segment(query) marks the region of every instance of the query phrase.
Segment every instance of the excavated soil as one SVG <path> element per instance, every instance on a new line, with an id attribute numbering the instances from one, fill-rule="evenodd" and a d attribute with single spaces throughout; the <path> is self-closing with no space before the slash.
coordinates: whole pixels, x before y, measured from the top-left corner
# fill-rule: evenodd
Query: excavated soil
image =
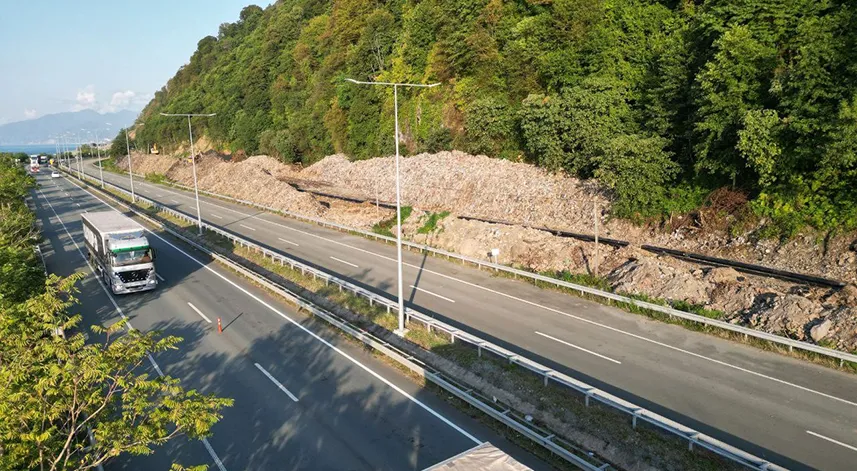
<path id="1" fill-rule="evenodd" d="M 857 348 L 857 289 L 852 285 L 836 291 L 743 274 L 728 268 L 707 268 L 646 252 L 636 247 L 647 243 L 854 282 L 857 277 L 857 264 L 853 245 L 854 235 L 841 235 L 820 243 L 815 234 L 802 234 L 783 244 L 767 241 L 751 243 L 743 236 L 731 237 L 723 231 L 702 235 L 684 227 L 669 233 L 609 218 L 609 201 L 597 184 L 546 172 L 531 165 L 454 152 L 422 154 L 400 160 L 402 203 L 416 208 L 402 226 L 406 238 L 468 256 L 487 259 L 492 249 L 500 249 L 499 262 L 541 271 L 604 275 L 617 292 L 691 303 L 724 312 L 729 321 L 788 336 L 850 350 Z M 237 162 L 211 152 L 198 159 L 197 176 L 202 189 L 363 229 L 395 216 L 393 211 L 372 203 L 395 201 L 394 160 L 390 157 L 353 162 L 340 155 L 330 156 L 307 168 L 290 167 L 266 156 L 256 156 Z M 134 173 L 157 173 L 182 184 L 193 185 L 190 161 L 167 156 L 134 155 Z M 528 226 L 557 228 L 591 235 L 597 216 L 602 236 L 631 241 L 631 246 L 620 249 L 557 236 Z M 448 211 L 453 214 L 437 221 L 435 229 L 426 234 L 419 233 L 432 213 Z M 357 203 L 298 191 L 295 187 L 368 201 Z M 494 224 L 455 217 L 464 216 L 503 221 L 511 224 Z M 118 165 L 127 170 L 124 158 Z"/>

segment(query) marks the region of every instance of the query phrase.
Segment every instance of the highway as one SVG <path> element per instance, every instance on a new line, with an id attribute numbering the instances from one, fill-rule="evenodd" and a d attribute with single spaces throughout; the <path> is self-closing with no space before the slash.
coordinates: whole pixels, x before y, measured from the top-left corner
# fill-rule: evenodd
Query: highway
<path id="1" fill-rule="evenodd" d="M 86 264 L 80 212 L 109 209 L 100 201 L 63 178 L 40 174 L 34 200 L 44 237 L 42 248 L 48 272 L 66 275 L 83 270 L 87 275 L 80 287 L 81 304 L 74 309 L 84 316 L 84 325 L 108 325 L 125 316 L 134 328 L 145 331 L 155 330 L 184 338 L 178 350 L 157 355 L 149 369 L 152 375 L 163 373 L 180 379 L 184 386 L 235 399 L 234 406 L 225 410 L 224 418 L 213 427 L 213 434 L 205 443 L 182 438 L 145 457 L 123 458 L 106 469 L 166 470 L 173 461 L 186 465 L 207 464 L 211 470 L 420 470 L 488 440 L 534 469 L 546 471 L 548 467 L 385 364 L 320 323 L 297 313 L 295 309 L 247 283 L 165 234 L 154 231 L 149 239 L 157 254 L 156 268 L 162 280 L 155 291 L 122 296 L 108 295 Z M 216 318 L 222 318 L 223 334 L 217 334 Z"/>
<path id="2" fill-rule="evenodd" d="M 853 470 L 857 461 L 857 376 L 662 323 L 600 304 L 442 260 L 405 251 L 405 301 L 413 307 L 625 399 L 788 468 L 795 469 Z M 395 248 L 386 244 L 209 197 L 201 197 L 202 217 L 206 222 L 339 275 L 394 299 L 396 289 Z M 197 215 L 192 193 L 135 179 L 136 193 L 193 216 Z M 128 177 L 105 172 L 104 179 L 128 190 Z M 98 178 L 98 168 L 89 162 L 86 172 Z"/>

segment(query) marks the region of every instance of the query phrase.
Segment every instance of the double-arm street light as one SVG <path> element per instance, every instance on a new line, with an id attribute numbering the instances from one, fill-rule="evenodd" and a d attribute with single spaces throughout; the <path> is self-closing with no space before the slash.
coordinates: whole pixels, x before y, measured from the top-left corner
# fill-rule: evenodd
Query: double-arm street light
<path id="1" fill-rule="evenodd" d="M 131 188 L 132 202 L 136 202 L 135 192 L 134 190 L 133 173 L 131 156 L 130 149 L 128 134 L 128 129 L 127 126 L 124 130 L 126 139 L 126 147 L 128 158 L 129 170 L 130 186 Z"/>
<path id="2" fill-rule="evenodd" d="M 195 164 L 195 158 L 194 145 L 191 122 L 191 117 L 212 117 L 216 115 L 216 113 L 206 114 L 195 114 L 191 113 L 175 114 L 159 113 L 163 116 L 168 117 L 186 117 L 188 122 L 190 145 L 193 174 L 194 186 L 198 219 L 198 226 L 199 234 L 202 235 L 202 226 L 197 179 Z"/>
<path id="3" fill-rule="evenodd" d="M 400 336 L 404 336 L 406 332 L 405 325 L 405 311 L 403 297 L 402 227 L 401 214 L 400 173 L 399 136 L 398 113 L 398 104 L 397 99 L 399 87 L 424 88 L 431 88 L 440 85 L 440 83 L 426 84 L 399 83 L 387 82 L 371 82 L 359 81 L 349 78 L 345 81 L 360 85 L 387 86 L 392 86 L 394 91 L 394 108 L 395 132 L 394 136 L 395 146 L 395 171 L 396 193 L 397 231 L 397 260 L 398 282 L 398 330 L 394 332 Z"/>

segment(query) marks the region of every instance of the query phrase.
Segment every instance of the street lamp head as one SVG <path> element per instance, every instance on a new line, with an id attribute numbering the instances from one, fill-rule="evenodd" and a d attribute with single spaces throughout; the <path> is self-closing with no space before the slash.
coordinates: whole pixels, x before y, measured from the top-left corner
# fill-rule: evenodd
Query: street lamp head
<path id="1" fill-rule="evenodd" d="M 345 78 L 344 80 L 355 84 L 366 85 L 380 85 L 387 86 L 408 87 L 431 88 L 435 87 L 441 84 L 440 82 L 429 84 L 404 83 L 388 82 L 374 82 L 360 81 L 353 79 L 349 78 Z"/>
<path id="2" fill-rule="evenodd" d="M 205 114 L 183 113 L 158 113 L 162 116 L 169 117 L 211 117 L 216 116 L 216 113 Z"/>

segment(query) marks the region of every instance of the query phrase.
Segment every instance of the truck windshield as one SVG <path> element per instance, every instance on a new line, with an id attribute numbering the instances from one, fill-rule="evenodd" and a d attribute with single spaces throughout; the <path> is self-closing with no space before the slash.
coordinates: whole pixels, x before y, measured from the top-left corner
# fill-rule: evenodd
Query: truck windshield
<path id="1" fill-rule="evenodd" d="M 152 261 L 151 252 L 151 248 L 126 251 L 113 254 L 113 266 L 125 266 L 137 264 L 148 263 Z"/>

